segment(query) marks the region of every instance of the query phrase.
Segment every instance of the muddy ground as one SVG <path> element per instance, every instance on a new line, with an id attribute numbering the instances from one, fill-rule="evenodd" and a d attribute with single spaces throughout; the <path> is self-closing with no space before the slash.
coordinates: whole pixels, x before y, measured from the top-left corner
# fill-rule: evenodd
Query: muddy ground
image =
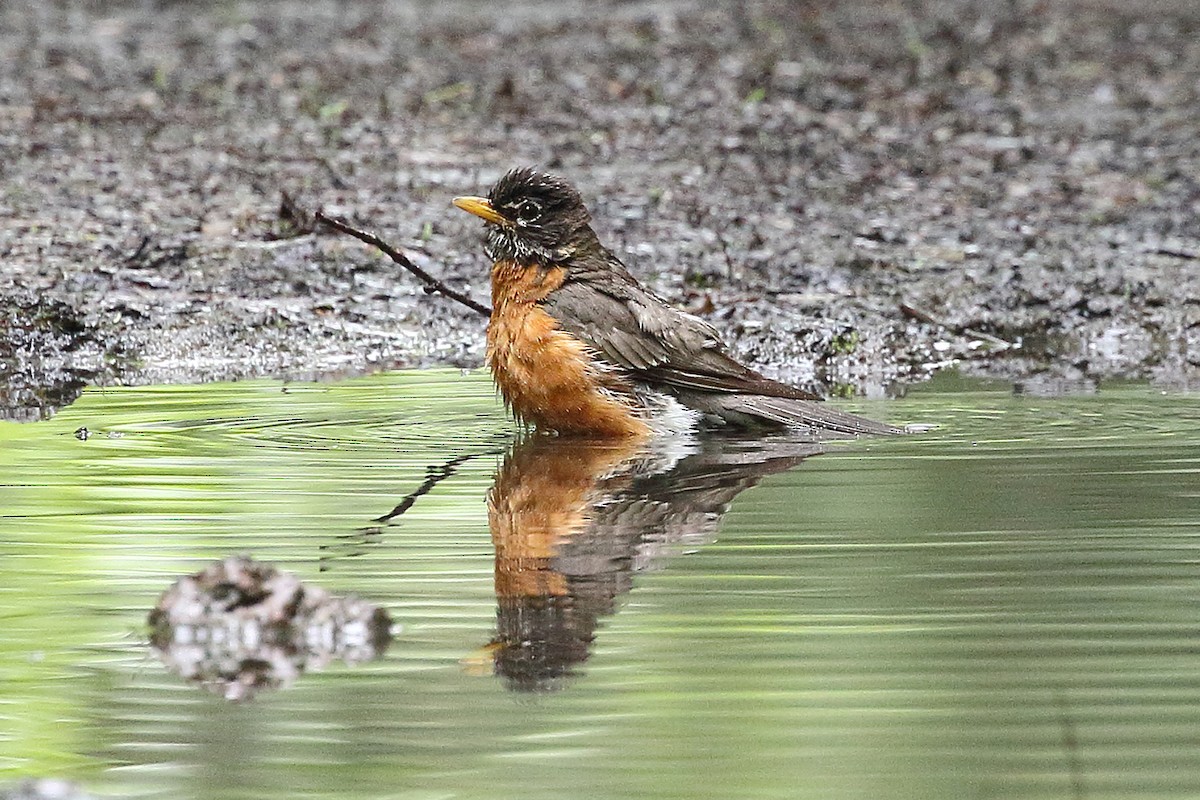
<path id="1" fill-rule="evenodd" d="M 183 382 L 262 376 L 314 378 L 417 365 L 482 363 L 483 320 L 420 287 L 374 251 L 339 234 L 298 232 L 279 217 L 281 191 L 375 229 L 449 284 L 487 300 L 480 223 L 448 205 L 456 194 L 476 193 L 513 164 L 549 167 L 579 184 L 602 238 L 669 300 L 704 315 L 727 333 L 736 351 L 773 374 L 835 394 L 897 392 L 948 364 L 1013 380 L 1021 392 L 1089 391 L 1102 379 L 1125 376 L 1185 389 L 1200 377 L 1200 5 L 1188 0 L 1065 0 L 858 2 L 360 2 L 29 2 L 0 4 L 0 405 L 16 418 L 34 418 L 69 400 L 86 383 Z"/>

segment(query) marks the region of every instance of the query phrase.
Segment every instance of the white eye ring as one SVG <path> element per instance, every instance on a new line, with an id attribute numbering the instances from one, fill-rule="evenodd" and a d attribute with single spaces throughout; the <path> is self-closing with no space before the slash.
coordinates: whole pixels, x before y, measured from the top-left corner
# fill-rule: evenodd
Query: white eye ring
<path id="1" fill-rule="evenodd" d="M 536 199 L 528 198 L 523 198 L 516 203 L 510 206 L 516 215 L 516 221 L 518 225 L 525 225 L 538 217 L 542 212 L 542 203 Z"/>

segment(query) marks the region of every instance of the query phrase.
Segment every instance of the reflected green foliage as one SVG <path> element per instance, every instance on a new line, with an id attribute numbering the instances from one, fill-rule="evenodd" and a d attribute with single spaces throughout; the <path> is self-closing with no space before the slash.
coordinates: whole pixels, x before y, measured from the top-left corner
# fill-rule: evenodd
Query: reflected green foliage
<path id="1" fill-rule="evenodd" d="M 601 625 L 583 673 L 558 693 L 522 698 L 471 667 L 471 656 L 494 636 L 497 605 L 485 497 L 512 431 L 485 375 L 438 371 L 386 375 L 334 385 L 255 383 L 94 391 L 47 423 L 0 423 L 0 618 L 0 777 L 52 774 L 73 778 L 100 795 L 190 798 L 733 798 L 1194 797 L 1200 784 L 1200 654 L 1194 645 L 1200 522 L 1200 410 L 1193 399 L 1116 386 L 1093 397 L 1053 400 L 1014 397 L 1001 389 L 935 386 L 904 400 L 854 409 L 895 421 L 940 422 L 941 429 L 917 437 L 844 443 L 737 496 L 715 539 L 642 576 Z M 172 679 L 146 648 L 145 614 L 175 578 L 229 553 L 249 553 L 338 593 L 355 593 L 385 605 L 402 627 L 383 661 L 303 675 L 291 688 L 235 706 Z M 429 477 L 428 469 L 469 455 L 394 521 L 375 523 Z"/>

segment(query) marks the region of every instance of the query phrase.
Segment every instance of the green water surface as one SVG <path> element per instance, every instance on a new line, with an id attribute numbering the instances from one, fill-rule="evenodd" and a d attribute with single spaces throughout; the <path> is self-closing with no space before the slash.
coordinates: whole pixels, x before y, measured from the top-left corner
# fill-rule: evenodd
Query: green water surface
<path id="1" fill-rule="evenodd" d="M 67 776 L 100 796 L 195 798 L 999 798 L 1200 798 L 1200 413 L 1195 398 L 1118 385 L 1084 398 L 1042 399 L 944 382 L 900 400 L 855 409 L 891 420 L 941 423 L 921 436 L 845 443 L 784 470 L 780 462 L 741 485 L 712 464 L 654 479 L 597 474 L 596 484 L 616 498 L 596 506 L 622 527 L 636 509 L 645 530 L 595 526 L 561 569 L 592 575 L 570 585 L 604 595 L 560 677 L 523 685 L 486 660 L 507 625 L 532 613 L 501 586 L 485 499 L 513 435 L 485 374 L 432 371 L 384 375 L 332 385 L 267 382 L 91 391 L 48 422 L 0 426 L 0 782 L 41 775 Z M 332 592 L 356 594 L 385 606 L 399 627 L 381 660 L 351 666 L 335 663 L 246 703 L 232 703 L 170 674 L 148 646 L 145 615 L 175 578 L 239 552 L 272 563 Z M 531 454 L 522 486 L 540 486 L 537 469 L 579 463 L 549 452 Z M 671 500 L 712 486 L 729 510 Z M 375 523 L 425 482 L 427 488 L 400 517 Z"/>

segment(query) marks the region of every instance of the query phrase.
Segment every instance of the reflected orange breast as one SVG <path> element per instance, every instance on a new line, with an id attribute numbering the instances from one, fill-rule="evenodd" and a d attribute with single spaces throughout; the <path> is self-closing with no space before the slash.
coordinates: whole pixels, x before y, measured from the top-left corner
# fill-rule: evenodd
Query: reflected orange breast
<path id="1" fill-rule="evenodd" d="M 637 455 L 644 442 L 626 438 L 606 444 L 583 440 L 548 442 L 535 440 L 519 443 L 505 459 L 488 496 L 488 521 L 495 549 L 495 587 L 498 598 L 563 596 L 569 594 L 568 579 L 554 567 L 553 561 L 565 541 L 588 528 L 594 503 L 604 496 L 600 487 L 613 471 Z"/>

